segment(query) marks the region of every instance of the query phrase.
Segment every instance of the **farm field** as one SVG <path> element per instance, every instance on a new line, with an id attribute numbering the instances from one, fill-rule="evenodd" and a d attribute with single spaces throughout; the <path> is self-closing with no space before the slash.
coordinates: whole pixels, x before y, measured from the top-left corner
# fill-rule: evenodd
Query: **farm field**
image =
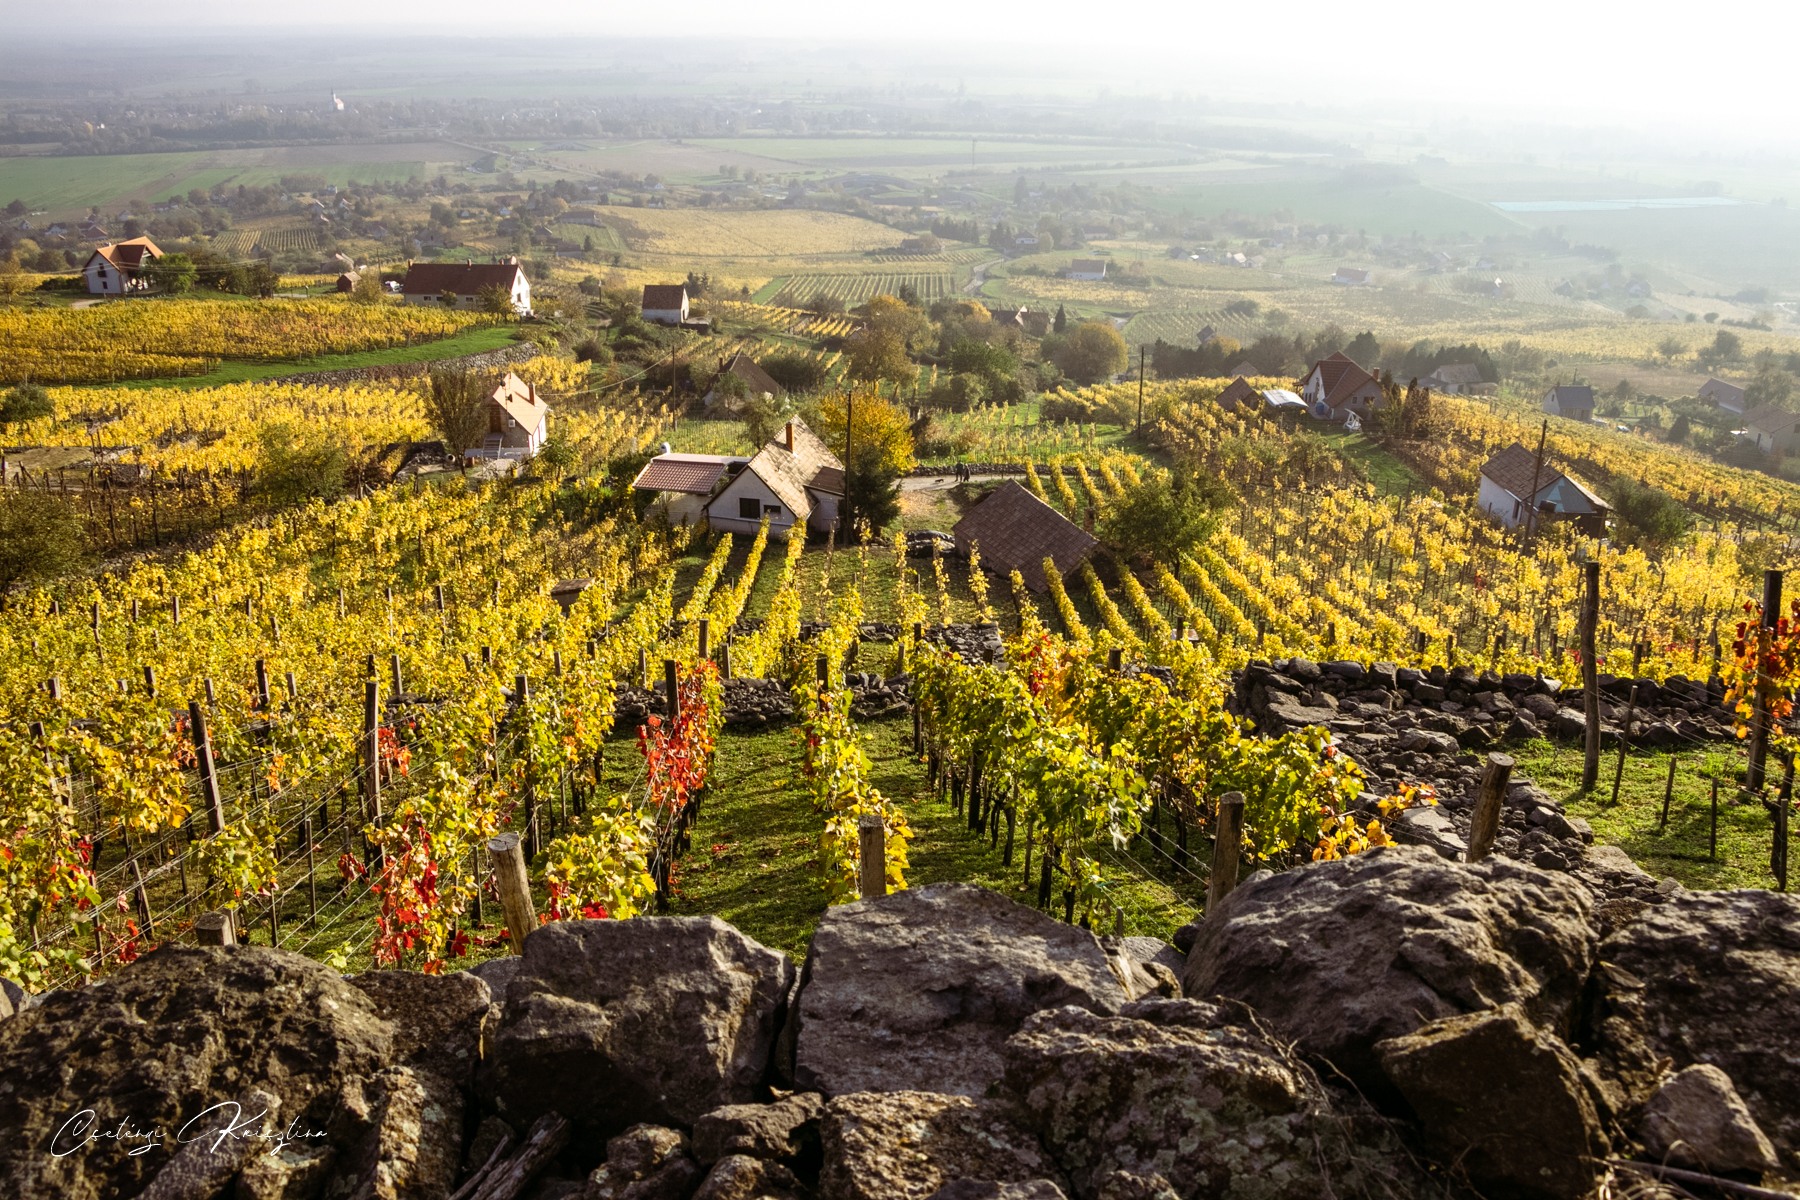
<path id="1" fill-rule="evenodd" d="M 694 209 L 647 209 L 608 207 L 598 210 L 603 221 L 614 228 L 634 251 L 702 258 L 740 257 L 761 258 L 856 253 L 898 246 L 905 236 L 897 230 L 864 219 L 836 213 L 786 210 L 750 212 L 718 212 Z"/>
<path id="2" fill-rule="evenodd" d="M 925 138 L 882 135 L 860 137 L 824 136 L 814 137 L 755 136 L 729 139 L 695 139 L 694 144 L 714 150 L 741 151 L 791 164 L 817 168 L 909 171 L 931 169 L 1069 166 L 1096 163 L 1110 164 L 1135 163 L 1192 157 L 1193 152 L 1185 148 L 1119 142 L 1064 139 L 1024 140 L 937 137 Z"/>
<path id="3" fill-rule="evenodd" d="M 902 288 L 910 288 L 922 303 L 928 304 L 955 291 L 955 277 L 945 272 L 884 272 L 859 274 L 795 275 L 775 279 L 758 294 L 768 294 L 767 303 L 799 307 L 821 297 L 841 301 L 848 306 L 860 305 L 879 295 L 899 295 Z"/>
<path id="4" fill-rule="evenodd" d="M 393 304 L 361 306 L 337 296 L 307 300 L 223 301 L 152 298 L 111 301 L 84 309 L 50 308 L 0 311 L 1 380 L 31 379 L 46 383 L 89 383 L 200 374 L 216 369 L 222 360 L 279 361 L 427 344 L 476 327 L 500 324 L 493 316 Z"/>
<path id="5" fill-rule="evenodd" d="M 175 152 L 160 154 L 0 158 L 0 197 L 22 199 L 35 210 L 66 216 L 91 206 L 110 207 L 128 202 L 154 202 L 198 188 L 209 189 L 224 185 L 273 185 L 284 175 L 315 175 L 340 186 L 359 181 L 423 179 L 472 161 L 474 153 L 444 142 L 278 147 L 262 149 Z"/>

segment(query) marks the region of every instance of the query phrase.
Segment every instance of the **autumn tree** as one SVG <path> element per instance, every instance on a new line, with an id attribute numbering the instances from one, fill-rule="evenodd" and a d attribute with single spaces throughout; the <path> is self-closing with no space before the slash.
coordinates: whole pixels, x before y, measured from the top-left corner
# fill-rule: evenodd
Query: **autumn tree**
<path id="1" fill-rule="evenodd" d="M 488 401 L 494 390 L 493 380 L 477 373 L 446 368 L 431 371 L 425 402 L 426 416 L 451 454 L 459 454 L 478 445 L 486 429 Z"/>
<path id="2" fill-rule="evenodd" d="M 1078 384 L 1092 384 L 1101 382 L 1123 370 L 1128 360 L 1128 347 L 1123 337 L 1109 321 L 1087 321 L 1077 325 L 1065 336 L 1056 352 L 1056 365 Z"/>
<path id="3" fill-rule="evenodd" d="M 902 409 L 868 389 L 858 389 L 848 396 L 841 394 L 829 396 L 820 404 L 818 431 L 830 449 L 842 461 L 846 461 L 846 427 L 848 411 L 854 410 L 853 442 L 858 453 L 866 447 L 879 447 L 881 469 L 897 475 L 903 474 L 916 464 L 910 421 Z"/>

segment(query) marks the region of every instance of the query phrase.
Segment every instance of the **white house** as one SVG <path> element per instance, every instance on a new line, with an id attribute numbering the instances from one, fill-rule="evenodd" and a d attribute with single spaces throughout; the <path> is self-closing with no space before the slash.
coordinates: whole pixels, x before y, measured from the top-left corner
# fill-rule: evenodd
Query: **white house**
<path id="1" fill-rule="evenodd" d="M 517 259 L 509 257 L 492 263 L 410 263 L 400 291 L 406 303 L 420 305 L 432 304 L 466 310 L 482 308 L 486 301 L 485 294 L 496 288 L 506 292 L 514 313 L 528 316 L 531 311 L 530 284 Z"/>
<path id="2" fill-rule="evenodd" d="M 1383 394 L 1379 372 L 1370 373 L 1339 351 L 1314 364 L 1304 381 L 1301 394 L 1310 415 L 1321 420 L 1343 423 L 1351 416 L 1363 417 L 1380 404 Z"/>
<path id="3" fill-rule="evenodd" d="M 844 467 L 820 438 L 797 417 L 788 421 L 780 437 L 764 446 L 705 506 L 711 528 L 736 533 L 755 533 L 764 517 L 769 519 L 771 536 L 786 539 L 796 525 L 822 532 L 829 531 L 836 522 L 844 490 Z"/>
<path id="4" fill-rule="evenodd" d="M 121 295 L 149 290 L 150 284 L 144 269 L 164 255 L 147 236 L 120 242 L 103 245 L 93 251 L 83 269 L 87 292 L 96 295 Z"/>
<path id="5" fill-rule="evenodd" d="M 1100 281 L 1105 279 L 1107 264 L 1103 259 L 1077 259 L 1072 261 L 1066 275 L 1069 280 L 1090 281 Z"/>
<path id="6" fill-rule="evenodd" d="M 541 448 L 547 436 L 548 406 L 536 392 L 535 385 L 527 383 L 509 371 L 496 386 L 486 404 L 487 428 L 481 446 L 465 448 L 465 457 L 477 459 L 528 459 Z"/>
<path id="7" fill-rule="evenodd" d="M 671 285 L 646 285 L 643 290 L 641 313 L 643 321 L 665 325 L 678 326 L 689 320 L 689 299 L 684 284 Z"/>
<path id="8" fill-rule="evenodd" d="M 1452 394 L 1476 394 L 1483 384 L 1479 365 L 1471 363 L 1443 364 L 1419 381 L 1421 385 L 1434 391 Z"/>
<path id="9" fill-rule="evenodd" d="M 1535 455 L 1517 441 L 1497 454 L 1482 467 L 1477 505 L 1509 529 L 1526 521 L 1528 512 L 1538 512 L 1540 521 L 1572 520 L 1582 532 L 1599 537 L 1605 536 L 1609 506 L 1581 482 L 1545 463 L 1541 465 Z"/>

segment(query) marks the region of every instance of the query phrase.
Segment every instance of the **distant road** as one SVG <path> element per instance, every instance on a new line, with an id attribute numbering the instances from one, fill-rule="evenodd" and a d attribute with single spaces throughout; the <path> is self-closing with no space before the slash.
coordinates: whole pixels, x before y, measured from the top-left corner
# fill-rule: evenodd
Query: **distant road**
<path id="1" fill-rule="evenodd" d="M 985 282 L 987 269 L 1005 260 L 1001 258 L 996 258 L 976 265 L 972 269 L 971 279 L 963 290 L 968 294 L 975 295 L 979 294 Z"/>

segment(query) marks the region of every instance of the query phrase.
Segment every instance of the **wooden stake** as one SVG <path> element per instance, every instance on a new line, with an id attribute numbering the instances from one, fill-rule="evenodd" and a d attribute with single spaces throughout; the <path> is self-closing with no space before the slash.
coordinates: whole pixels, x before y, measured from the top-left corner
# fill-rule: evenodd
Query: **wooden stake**
<path id="1" fill-rule="evenodd" d="M 1585 755 L 1581 790 L 1590 792 L 1597 784 L 1599 765 L 1601 722 L 1597 676 L 1596 649 L 1600 588 L 1600 563 L 1596 560 L 1584 563 L 1585 588 L 1582 599 L 1580 630 L 1585 720 Z"/>
<path id="2" fill-rule="evenodd" d="M 1672 791 L 1676 773 L 1677 757 L 1671 756 L 1668 767 L 1658 829 L 1659 834 L 1666 829 L 1672 798 Z"/>
<path id="3" fill-rule="evenodd" d="M 190 734 L 198 765 L 209 828 L 212 835 L 221 832 L 225 823 L 222 800 L 215 772 L 204 710 L 198 702 L 189 702 Z"/>
<path id="4" fill-rule="evenodd" d="M 1472 817 L 1470 838 L 1466 861 L 1474 863 L 1488 856 L 1498 832 L 1505 793 L 1515 761 L 1509 756 L 1498 752 L 1488 755 L 1488 767 L 1481 784 Z"/>
<path id="5" fill-rule="evenodd" d="M 524 941 L 536 924 L 529 886 L 526 862 L 519 833 L 506 832 L 488 841 L 488 848 L 495 870 L 498 889 L 515 955 L 522 954 Z"/>
<path id="6" fill-rule="evenodd" d="M 875 814 L 864 814 L 858 822 L 859 854 L 859 877 L 860 897 L 865 900 L 887 895 L 885 855 L 885 827 L 882 818 Z"/>
<path id="7" fill-rule="evenodd" d="M 1635 682 L 1630 689 L 1625 719 L 1620 732 L 1619 746 L 1611 795 L 1611 804 L 1617 805 L 1621 785 L 1630 728 L 1635 715 L 1635 702 L 1638 686 Z"/>
<path id="8" fill-rule="evenodd" d="M 1753 698 L 1753 720 L 1745 782 L 1747 789 L 1753 792 L 1760 791 L 1765 784 L 1766 762 L 1770 732 L 1770 681 L 1763 665 L 1768 657 L 1770 637 L 1780 616 L 1783 576 L 1781 570 L 1765 570 L 1762 616 L 1757 631 L 1757 676 Z"/>
<path id="9" fill-rule="evenodd" d="M 1219 801 L 1215 844 L 1205 912 L 1210 916 L 1236 886 L 1239 868 L 1245 801 L 1241 792 L 1228 792 Z"/>
<path id="10" fill-rule="evenodd" d="M 379 824 L 381 819 L 379 722 L 380 716 L 379 682 L 371 678 L 365 681 L 363 725 L 361 744 L 361 755 L 364 772 L 363 788 L 364 816 L 372 824 Z"/>

